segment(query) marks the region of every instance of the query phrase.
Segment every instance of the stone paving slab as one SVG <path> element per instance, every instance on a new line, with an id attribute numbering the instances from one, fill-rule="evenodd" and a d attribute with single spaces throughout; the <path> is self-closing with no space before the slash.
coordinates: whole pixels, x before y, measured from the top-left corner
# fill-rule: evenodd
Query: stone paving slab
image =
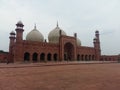
<path id="1" fill-rule="evenodd" d="M 12 67 L 12 68 L 0 68 L 0 90 L 120 90 L 120 65 L 119 63 L 115 63 L 107 62 L 108 63 L 100 64 L 102 63 L 92 64 L 85 64 L 87 63 L 80 65 L 68 64 L 66 65 L 56 65 L 46 66 L 40 67 L 41 64 L 19 64 L 11 64 L 7 65 Z M 18 66 L 23 68 L 14 68 L 12 66 Z M 29 66 L 27 67 L 23 67 L 24 65 Z M 4 66 L 6 64 L 1 64 L 2 67 L 2 65 Z M 32 67 L 35 66 L 38 65 L 37 67 Z"/>

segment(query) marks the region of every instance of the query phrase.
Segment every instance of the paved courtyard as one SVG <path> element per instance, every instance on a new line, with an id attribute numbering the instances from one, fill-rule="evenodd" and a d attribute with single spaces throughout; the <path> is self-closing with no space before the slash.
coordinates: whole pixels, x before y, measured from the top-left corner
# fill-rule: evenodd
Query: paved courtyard
<path id="1" fill-rule="evenodd" d="M 39 64 L 36 66 L 33 65 L 31 66 L 25 67 L 23 67 L 28 65 L 25 65 L 18 68 L 14 67 L 11 67 L 13 65 L 9 65 L 7 66 L 11 66 L 9 68 L 7 67 L 2 67 L 6 65 L 2 65 L 0 68 L 0 90 L 120 90 L 120 64 L 118 63 L 110 63 L 108 64 L 86 64 L 68 65 L 56 65 L 40 66 Z"/>

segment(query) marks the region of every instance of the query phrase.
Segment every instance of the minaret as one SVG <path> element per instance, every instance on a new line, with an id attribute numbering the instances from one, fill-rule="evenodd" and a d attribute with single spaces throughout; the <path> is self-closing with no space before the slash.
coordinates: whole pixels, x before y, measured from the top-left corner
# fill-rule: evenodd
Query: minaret
<path id="1" fill-rule="evenodd" d="M 13 30 L 10 34 L 9 40 L 10 38 L 9 49 L 9 62 L 13 62 L 13 46 L 15 43 L 15 32 Z"/>
<path id="2" fill-rule="evenodd" d="M 24 26 L 22 22 L 20 21 L 15 25 L 17 26 L 15 30 L 16 30 L 16 40 L 14 50 L 15 50 L 14 53 L 14 62 L 19 62 L 23 61 L 23 33 L 24 29 L 23 28 Z"/>
<path id="3" fill-rule="evenodd" d="M 10 34 L 9 40 L 10 38 L 10 42 L 9 46 L 13 46 L 15 41 L 15 32 L 13 30 Z"/>
<path id="4" fill-rule="evenodd" d="M 95 37 L 93 43 L 94 43 L 95 53 L 95 58 L 96 60 L 100 60 L 101 53 L 100 42 L 99 36 L 99 32 L 98 29 L 95 33 Z"/>
<path id="5" fill-rule="evenodd" d="M 23 39 L 23 33 L 24 29 L 23 28 L 24 26 L 22 22 L 21 21 L 17 21 L 19 22 L 15 25 L 17 26 L 15 30 L 16 30 L 16 43 L 19 42 L 21 42 Z"/>

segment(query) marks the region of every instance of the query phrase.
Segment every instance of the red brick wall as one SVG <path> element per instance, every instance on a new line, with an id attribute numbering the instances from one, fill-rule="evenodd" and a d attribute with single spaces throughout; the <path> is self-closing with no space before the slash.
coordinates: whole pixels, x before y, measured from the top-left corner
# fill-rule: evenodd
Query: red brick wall
<path id="1" fill-rule="evenodd" d="M 87 61 L 95 60 L 95 49 L 92 47 L 79 46 L 78 48 L 77 46 L 77 57 L 80 57 L 80 59 L 78 60 Z"/>
<path id="2" fill-rule="evenodd" d="M 71 59 L 72 60 L 76 60 L 87 61 L 96 60 L 95 57 L 95 51 L 94 47 L 93 47 L 77 46 L 76 39 L 75 37 L 65 36 L 61 36 L 60 40 L 60 44 L 53 44 L 45 42 L 41 42 L 29 41 L 23 40 L 22 43 L 15 43 L 15 45 L 12 52 L 13 52 L 13 56 L 14 56 L 13 58 L 14 62 L 23 62 L 24 60 L 25 55 L 23 54 L 28 53 L 29 53 L 30 62 L 33 62 L 32 59 L 33 56 L 32 56 L 35 52 L 37 55 L 37 59 L 38 63 L 40 60 L 40 56 L 43 52 L 45 55 L 45 60 L 47 60 L 47 55 L 50 54 L 51 54 L 51 61 L 54 60 L 54 54 L 57 54 L 57 60 L 64 60 L 64 49 L 66 44 L 68 43 L 72 45 L 74 49 L 73 50 L 71 56 L 72 54 Z M 69 47 L 68 49 L 70 49 Z"/>
<path id="3" fill-rule="evenodd" d="M 0 53 L 0 62 L 6 62 L 8 59 L 8 53 Z"/>
<path id="4" fill-rule="evenodd" d="M 119 57 L 119 55 L 102 55 L 100 60 L 103 61 L 118 61 Z"/>

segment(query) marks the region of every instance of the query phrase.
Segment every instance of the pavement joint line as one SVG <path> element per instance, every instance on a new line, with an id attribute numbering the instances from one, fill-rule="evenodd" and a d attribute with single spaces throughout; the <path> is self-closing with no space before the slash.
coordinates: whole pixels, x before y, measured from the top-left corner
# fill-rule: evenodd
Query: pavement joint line
<path id="1" fill-rule="evenodd" d="M 81 65 L 94 64 L 104 64 L 115 63 L 119 63 L 117 62 L 57 62 L 59 63 L 55 62 L 57 63 L 32 63 L 28 64 L 30 63 L 24 64 L 26 63 L 22 64 L 5 64 L 1 66 L 0 64 L 0 69 L 5 68 L 19 68 L 32 67 L 38 67 L 51 66 L 57 66 L 70 65 Z M 15 66 L 14 67 L 14 65 L 15 65 Z"/>

